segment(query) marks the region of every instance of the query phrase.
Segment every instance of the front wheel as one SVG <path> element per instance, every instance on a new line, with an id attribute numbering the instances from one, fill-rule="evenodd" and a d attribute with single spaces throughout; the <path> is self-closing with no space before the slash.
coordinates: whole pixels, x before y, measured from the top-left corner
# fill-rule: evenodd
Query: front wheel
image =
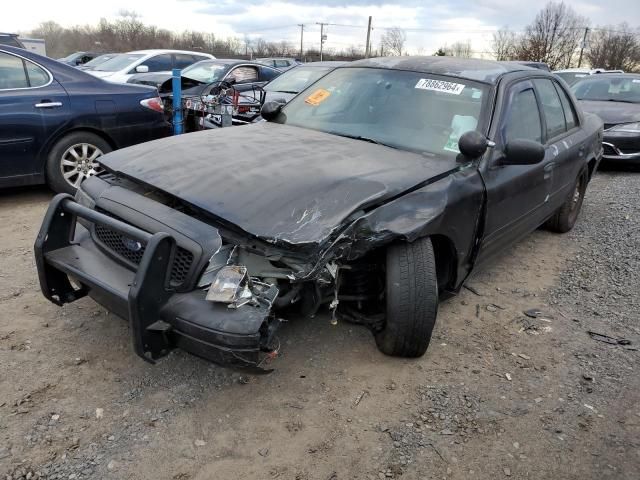
<path id="1" fill-rule="evenodd" d="M 435 257 L 432 244 L 429 238 L 423 238 L 411 243 L 396 244 L 388 247 L 386 257 L 386 320 L 383 329 L 375 335 L 377 346 L 384 354 L 405 357 L 418 357 L 423 355 L 427 350 L 435 323 L 438 309 L 438 292 Z"/>
<path id="2" fill-rule="evenodd" d="M 559 233 L 565 233 L 569 231 L 574 227 L 580 212 L 588 182 L 588 174 L 585 169 L 577 178 L 570 197 L 565 200 L 565 201 L 552 217 L 548 220 L 545 226 L 552 231 Z"/>
<path id="3" fill-rule="evenodd" d="M 56 142 L 49 153 L 46 166 L 47 182 L 54 191 L 73 194 L 84 179 L 101 172 L 102 168 L 98 162 L 99 157 L 112 150 L 109 144 L 96 134 L 81 131 L 68 134 Z"/>

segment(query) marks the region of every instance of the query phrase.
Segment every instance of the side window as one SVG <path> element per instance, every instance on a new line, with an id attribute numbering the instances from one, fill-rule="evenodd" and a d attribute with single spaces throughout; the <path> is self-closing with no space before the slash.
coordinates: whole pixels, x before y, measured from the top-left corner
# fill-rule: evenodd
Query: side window
<path id="1" fill-rule="evenodd" d="M 258 72 L 257 67 L 249 66 L 241 66 L 236 68 L 231 71 L 230 75 L 235 77 L 238 84 L 256 82 L 258 79 Z"/>
<path id="2" fill-rule="evenodd" d="M 0 52 L 0 89 L 6 89 L 25 88 L 29 87 L 28 79 L 25 70 L 22 59 L 2 52 Z"/>
<path id="3" fill-rule="evenodd" d="M 557 92 L 551 80 L 547 79 L 534 79 L 533 81 L 539 93 L 543 112 L 546 121 L 547 133 L 547 139 L 551 139 L 563 133 L 567 130 L 563 109 Z"/>
<path id="4" fill-rule="evenodd" d="M 530 88 L 516 93 L 512 98 L 506 117 L 506 126 L 504 131 L 505 143 L 515 139 L 524 139 L 542 142 L 542 131 L 540 114 L 533 89 Z"/>
<path id="5" fill-rule="evenodd" d="M 192 55 L 194 64 L 196 62 L 198 62 L 204 60 L 211 60 L 211 58 L 199 55 Z"/>
<path id="6" fill-rule="evenodd" d="M 192 55 L 184 54 L 175 54 L 175 68 L 183 69 L 199 60 L 201 57 L 196 57 Z"/>
<path id="7" fill-rule="evenodd" d="M 149 72 L 153 72 L 168 71 L 172 70 L 172 61 L 171 54 L 161 54 L 150 58 L 140 64 L 145 65 L 149 68 Z"/>
<path id="8" fill-rule="evenodd" d="M 278 68 L 287 67 L 289 66 L 289 62 L 285 60 L 275 60 L 275 67 Z"/>
<path id="9" fill-rule="evenodd" d="M 29 82 L 31 87 L 39 87 L 47 84 L 49 80 L 49 76 L 45 70 L 38 66 L 28 61 L 25 61 Z"/>
<path id="10" fill-rule="evenodd" d="M 570 130 L 575 127 L 578 123 L 576 114 L 574 109 L 572 103 L 567 94 L 560 86 L 556 84 L 555 86 L 560 98 L 564 112 L 567 130 Z"/>
<path id="11" fill-rule="evenodd" d="M 276 77 L 281 73 L 273 69 L 266 67 L 262 67 L 261 69 L 262 73 L 261 77 L 261 81 L 269 81 Z"/>

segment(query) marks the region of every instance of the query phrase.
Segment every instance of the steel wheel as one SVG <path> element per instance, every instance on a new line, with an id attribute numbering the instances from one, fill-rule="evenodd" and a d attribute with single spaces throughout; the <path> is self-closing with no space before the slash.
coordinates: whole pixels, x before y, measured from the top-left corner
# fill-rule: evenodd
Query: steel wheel
<path id="1" fill-rule="evenodd" d="M 77 143 L 66 149 L 62 155 L 60 163 L 60 169 L 63 177 L 68 184 L 75 188 L 77 188 L 83 180 L 102 171 L 102 168 L 96 160 L 103 155 L 102 150 L 96 146 L 89 143 Z"/>

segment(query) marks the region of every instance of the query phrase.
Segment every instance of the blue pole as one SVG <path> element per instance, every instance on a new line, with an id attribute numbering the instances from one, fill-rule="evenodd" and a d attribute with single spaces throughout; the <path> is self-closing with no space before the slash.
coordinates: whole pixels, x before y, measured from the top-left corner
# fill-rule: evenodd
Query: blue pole
<path id="1" fill-rule="evenodd" d="M 181 69 L 172 69 L 173 109 L 173 135 L 179 135 L 183 133 L 183 119 L 182 106 L 181 83 Z"/>

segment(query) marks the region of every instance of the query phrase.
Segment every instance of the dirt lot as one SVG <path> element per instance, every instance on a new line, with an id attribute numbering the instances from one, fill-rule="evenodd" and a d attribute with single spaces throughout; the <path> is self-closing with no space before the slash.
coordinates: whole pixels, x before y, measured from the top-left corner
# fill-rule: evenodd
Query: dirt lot
<path id="1" fill-rule="evenodd" d="M 127 324 L 87 299 L 59 308 L 46 302 L 39 293 L 31 246 L 50 195 L 45 189 L 14 190 L 0 194 L 0 472 L 9 478 L 94 479 L 401 479 L 638 479 L 640 474 L 640 335 L 638 286 L 640 282 L 640 174 L 600 173 L 590 187 L 580 223 L 569 236 L 538 231 L 472 278 L 460 296 L 443 303 L 431 348 L 423 358 L 410 361 L 386 357 L 378 352 L 368 330 L 342 322 L 332 327 L 327 316 L 289 322 L 281 332 L 282 353 L 271 375 L 249 376 L 224 369 L 177 351 L 153 367 L 132 354 Z M 590 337 L 588 330 L 631 341 L 613 345 Z M 541 318 L 529 318 L 523 311 L 541 310 Z"/>

